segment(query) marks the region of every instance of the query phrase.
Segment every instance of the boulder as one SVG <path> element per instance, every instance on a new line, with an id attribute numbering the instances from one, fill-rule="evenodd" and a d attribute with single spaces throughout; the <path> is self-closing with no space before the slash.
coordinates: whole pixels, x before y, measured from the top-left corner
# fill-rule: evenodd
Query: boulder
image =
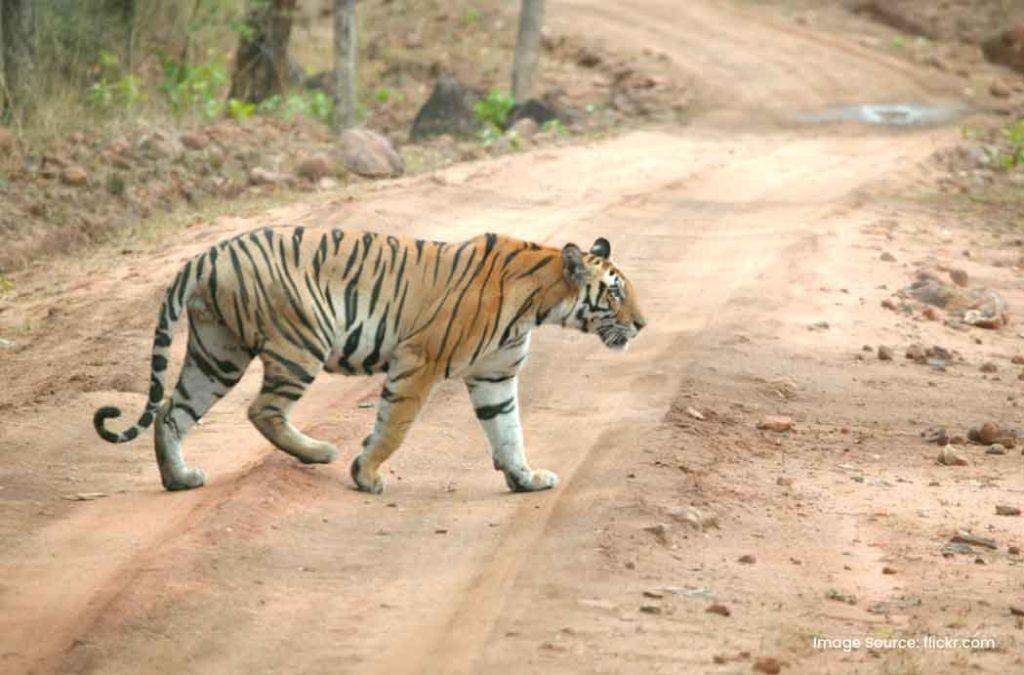
<path id="1" fill-rule="evenodd" d="M 1020 72 L 1024 72 L 1024 24 L 1018 24 L 1008 28 L 996 35 L 991 37 L 982 44 L 982 50 L 986 58 L 991 62 L 1009 67 Z"/>
<path id="2" fill-rule="evenodd" d="M 438 79 L 430 96 L 417 113 L 413 122 L 410 135 L 412 140 L 419 140 L 428 137 L 449 134 L 456 136 L 474 134 L 481 126 L 474 112 L 474 105 L 483 98 L 480 92 L 465 87 L 451 74 L 442 74 Z"/>
<path id="3" fill-rule="evenodd" d="M 331 161 L 323 154 L 317 153 L 302 158 L 297 165 L 296 172 L 300 177 L 315 182 L 332 172 L 334 168 Z"/>
<path id="4" fill-rule="evenodd" d="M 372 131 L 361 129 L 347 129 L 341 135 L 341 150 L 346 168 L 356 174 L 367 177 L 378 178 L 400 176 L 404 171 L 404 161 L 396 151 L 386 137 Z"/>
<path id="5" fill-rule="evenodd" d="M 505 124 L 506 129 L 510 128 L 523 119 L 532 119 L 539 127 L 550 121 L 559 119 L 557 113 L 553 106 L 546 102 L 538 99 L 529 99 L 523 103 L 517 103 L 511 108 Z"/>

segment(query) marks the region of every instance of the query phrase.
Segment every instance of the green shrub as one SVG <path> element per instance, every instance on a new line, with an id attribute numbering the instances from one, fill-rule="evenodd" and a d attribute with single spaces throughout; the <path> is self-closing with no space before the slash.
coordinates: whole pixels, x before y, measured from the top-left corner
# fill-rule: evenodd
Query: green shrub
<path id="1" fill-rule="evenodd" d="M 131 74 L 122 76 L 120 72 L 120 64 L 116 55 L 108 51 L 102 51 L 94 70 L 98 73 L 98 79 L 87 88 L 86 99 L 91 106 L 102 111 L 107 111 L 116 108 L 128 110 L 135 106 L 141 98 L 141 89 L 139 80 Z"/>
<path id="2" fill-rule="evenodd" d="M 1015 122 L 1006 127 L 1002 132 L 1009 143 L 1010 147 L 1008 152 L 1001 152 L 997 160 L 1001 167 L 1005 169 L 1012 169 L 1020 166 L 1024 166 L 1024 116 Z"/>
<path id="3" fill-rule="evenodd" d="M 232 98 L 228 100 L 227 112 L 230 117 L 239 122 L 243 122 L 257 111 L 257 104 L 245 102 L 239 99 Z"/>
<path id="4" fill-rule="evenodd" d="M 228 79 L 227 70 L 223 65 L 215 63 L 194 66 L 176 61 L 162 53 L 158 55 L 163 69 L 163 78 L 159 89 L 165 94 L 173 112 L 180 115 L 198 112 L 211 120 L 224 112 L 223 89 Z"/>
<path id="5" fill-rule="evenodd" d="M 505 124 L 509 114 L 514 104 L 514 100 L 508 91 L 497 89 L 492 89 L 485 98 L 475 104 L 474 111 L 477 118 L 488 127 L 502 128 Z"/>

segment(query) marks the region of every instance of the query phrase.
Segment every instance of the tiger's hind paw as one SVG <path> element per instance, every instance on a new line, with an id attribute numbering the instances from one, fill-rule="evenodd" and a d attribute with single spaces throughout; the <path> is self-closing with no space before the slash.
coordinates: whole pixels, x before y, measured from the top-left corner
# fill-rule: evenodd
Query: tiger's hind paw
<path id="1" fill-rule="evenodd" d="M 177 491 L 193 489 L 204 486 L 208 478 L 205 471 L 200 468 L 189 468 L 178 475 L 161 480 L 166 490 L 171 491 Z"/>

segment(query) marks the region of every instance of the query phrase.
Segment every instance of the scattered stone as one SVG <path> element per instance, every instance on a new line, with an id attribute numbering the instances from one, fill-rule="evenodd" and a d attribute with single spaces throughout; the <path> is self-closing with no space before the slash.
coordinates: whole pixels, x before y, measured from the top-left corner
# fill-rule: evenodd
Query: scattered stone
<path id="1" fill-rule="evenodd" d="M 689 416 L 697 420 L 706 420 L 705 416 L 699 411 L 691 407 L 687 407 L 686 412 Z"/>
<path id="2" fill-rule="evenodd" d="M 91 501 L 107 497 L 109 494 L 102 492 L 84 492 L 71 495 L 65 495 L 63 499 L 71 501 Z"/>
<path id="3" fill-rule="evenodd" d="M 668 528 L 663 524 L 658 524 L 650 526 L 642 528 L 647 532 L 653 534 L 658 542 L 664 545 L 668 545 Z"/>
<path id="4" fill-rule="evenodd" d="M 699 531 L 703 531 L 710 528 L 716 528 L 719 526 L 717 517 L 712 514 L 705 513 L 695 507 L 690 506 L 675 510 L 669 513 L 670 517 L 678 521 L 686 523 L 690 525 Z"/>
<path id="5" fill-rule="evenodd" d="M 793 429 L 794 425 L 794 421 L 789 416 L 767 416 L 757 423 L 757 429 L 781 433 L 787 432 Z"/>
<path id="6" fill-rule="evenodd" d="M 648 605 L 640 605 L 639 611 L 644 613 L 658 615 L 662 614 L 663 610 L 660 606 L 647 604 Z"/>
<path id="7" fill-rule="evenodd" d="M 536 134 L 539 128 L 536 121 L 529 117 L 525 117 L 518 120 L 510 127 L 509 131 L 516 134 L 520 138 L 526 140 L 532 139 Z"/>
<path id="8" fill-rule="evenodd" d="M 826 594 L 826 598 L 835 601 L 851 605 L 855 605 L 857 602 L 855 595 L 843 593 L 835 589 L 830 589 Z"/>
<path id="9" fill-rule="evenodd" d="M 887 262 L 895 262 L 898 260 L 891 253 L 887 252 L 883 252 L 880 256 L 880 260 Z"/>
<path id="10" fill-rule="evenodd" d="M 950 278 L 957 286 L 964 287 L 968 285 L 969 278 L 967 272 L 958 268 L 948 268 L 948 274 Z"/>
<path id="11" fill-rule="evenodd" d="M 201 150 L 205 148 L 208 142 L 206 137 L 202 134 L 194 131 L 190 131 L 182 134 L 180 137 L 180 141 L 185 148 L 192 150 Z"/>
<path id="12" fill-rule="evenodd" d="M 959 542 L 947 543 L 941 550 L 943 557 L 951 557 L 957 554 L 973 554 L 974 550 L 967 544 Z"/>
<path id="13" fill-rule="evenodd" d="M 751 554 L 745 554 L 738 558 L 738 562 L 742 564 L 755 564 L 756 560 L 755 556 Z"/>
<path id="14" fill-rule="evenodd" d="M 995 510 L 996 515 L 1005 516 L 1021 516 L 1021 510 L 1019 507 L 1007 505 L 996 505 Z"/>
<path id="15" fill-rule="evenodd" d="M 926 443 L 944 446 L 949 445 L 950 439 L 947 431 L 945 427 L 929 427 L 920 434 Z"/>
<path id="16" fill-rule="evenodd" d="M 967 460 L 960 456 L 950 445 L 946 445 L 941 450 L 937 458 L 937 462 L 942 465 L 949 466 L 964 466 L 968 465 Z"/>
<path id="17" fill-rule="evenodd" d="M 255 167 L 249 171 L 248 178 L 250 184 L 255 185 L 276 185 L 284 182 L 285 176 L 270 170 L 259 167 Z"/>
<path id="18" fill-rule="evenodd" d="M 980 546 L 996 550 L 998 546 L 995 540 L 989 537 L 975 535 L 962 531 L 954 535 L 950 540 L 951 543 L 960 543 L 972 546 Z"/>
<path id="19" fill-rule="evenodd" d="M 708 613 L 717 614 L 725 617 L 729 617 L 731 615 L 731 611 L 725 605 L 718 603 L 712 603 L 706 607 L 705 612 Z"/>
<path id="20" fill-rule="evenodd" d="M 905 357 L 918 363 L 924 364 L 927 360 L 926 351 L 922 344 L 914 343 L 907 348 L 905 352 Z"/>
<path id="21" fill-rule="evenodd" d="M 794 484 L 792 478 L 780 476 L 776 479 L 776 484 L 783 487 L 790 487 Z"/>
<path id="22" fill-rule="evenodd" d="M 1012 363 L 1016 365 L 1024 365 L 1024 355 L 1016 355 L 1011 359 L 1011 363 Z"/>
<path id="23" fill-rule="evenodd" d="M 1009 608 L 1011 615 L 1016 616 L 1024 616 L 1024 606 L 1010 606 Z"/>
<path id="24" fill-rule="evenodd" d="M 664 592 L 657 590 L 644 590 L 642 594 L 645 597 L 655 599 L 660 599 L 664 598 Z"/>
<path id="25" fill-rule="evenodd" d="M 414 141 L 433 136 L 448 134 L 455 136 L 466 136 L 474 133 L 481 127 L 474 111 L 474 106 L 482 97 L 481 93 L 465 87 L 450 74 L 445 73 L 439 77 L 429 98 L 416 114 L 409 137 Z"/>
<path id="26" fill-rule="evenodd" d="M 316 153 L 302 158 L 297 165 L 296 172 L 298 176 L 312 182 L 316 182 L 321 178 L 331 173 L 333 169 L 331 161 L 324 154 Z"/>
<path id="27" fill-rule="evenodd" d="M 889 361 L 893 360 L 894 353 L 892 348 L 884 345 L 880 345 L 877 350 L 878 360 Z"/>
<path id="28" fill-rule="evenodd" d="M 881 305 L 883 308 L 895 311 L 898 309 L 898 304 L 893 298 L 887 298 L 881 301 Z"/>
<path id="29" fill-rule="evenodd" d="M 1011 556 L 1017 556 L 1021 555 L 1021 549 L 1017 546 L 1013 545 L 1008 547 L 1008 554 Z"/>
<path id="30" fill-rule="evenodd" d="M 967 293 L 966 301 L 968 308 L 963 315 L 963 321 L 967 324 L 986 329 L 997 329 L 1003 327 L 1007 322 L 1009 317 L 1008 306 L 1006 302 L 999 293 L 990 289 L 978 289 Z"/>
<path id="31" fill-rule="evenodd" d="M 1015 446 L 1016 440 L 1012 431 L 1001 429 L 995 422 L 987 421 L 981 427 L 971 428 L 968 432 L 968 439 L 976 443 L 983 445 L 990 446 L 994 444 L 999 444 L 1009 449 Z"/>
<path id="32" fill-rule="evenodd" d="M 363 129 L 349 129 L 342 132 L 340 139 L 345 166 L 351 171 L 364 177 L 377 178 L 395 177 L 403 174 L 405 169 L 404 161 L 395 150 L 387 138 L 375 132 Z"/>
<path id="33" fill-rule="evenodd" d="M 943 308 L 950 304 L 951 300 L 956 297 L 956 291 L 951 287 L 929 272 L 919 272 L 916 280 L 904 290 L 909 295 L 917 301 Z"/>
<path id="34" fill-rule="evenodd" d="M 897 569 L 890 566 L 884 566 L 882 570 L 882 575 L 894 575 L 898 573 Z"/>
<path id="35" fill-rule="evenodd" d="M 76 165 L 72 165 L 65 168 L 61 174 L 61 179 L 63 183 L 70 186 L 79 187 L 85 185 L 88 181 L 88 173 L 81 167 Z"/>
<path id="36" fill-rule="evenodd" d="M 985 454 L 990 455 L 1006 455 L 1006 448 L 999 444 L 991 444 L 986 450 Z"/>
<path id="37" fill-rule="evenodd" d="M 754 662 L 752 666 L 752 670 L 767 675 L 778 675 L 781 671 L 782 667 L 780 662 L 775 657 L 759 657 Z"/>
<path id="38" fill-rule="evenodd" d="M 982 364 L 979 368 L 980 372 L 987 373 L 994 373 L 998 371 L 998 366 L 993 362 L 989 361 Z"/>
<path id="39" fill-rule="evenodd" d="M 1007 98 L 1012 94 L 1012 90 L 1003 79 L 995 78 L 991 83 L 989 87 L 989 91 L 992 96 L 998 98 Z"/>
<path id="40" fill-rule="evenodd" d="M 931 321 L 938 321 L 941 317 L 938 310 L 934 307 L 929 305 L 925 307 L 922 311 L 922 316 Z"/>

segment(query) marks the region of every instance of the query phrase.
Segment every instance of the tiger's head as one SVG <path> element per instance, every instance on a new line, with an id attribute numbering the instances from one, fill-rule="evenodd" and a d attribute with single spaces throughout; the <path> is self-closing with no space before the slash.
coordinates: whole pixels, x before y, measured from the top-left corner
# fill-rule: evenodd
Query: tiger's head
<path id="1" fill-rule="evenodd" d="M 586 333 L 596 333 L 607 347 L 618 350 L 625 349 L 630 341 L 647 323 L 639 307 L 638 296 L 631 282 L 610 260 L 610 244 L 606 238 L 597 238 L 587 254 L 574 244 L 566 244 L 562 251 L 564 273 L 567 281 L 577 291 L 572 307 L 563 320 L 564 326 L 577 328 Z"/>

